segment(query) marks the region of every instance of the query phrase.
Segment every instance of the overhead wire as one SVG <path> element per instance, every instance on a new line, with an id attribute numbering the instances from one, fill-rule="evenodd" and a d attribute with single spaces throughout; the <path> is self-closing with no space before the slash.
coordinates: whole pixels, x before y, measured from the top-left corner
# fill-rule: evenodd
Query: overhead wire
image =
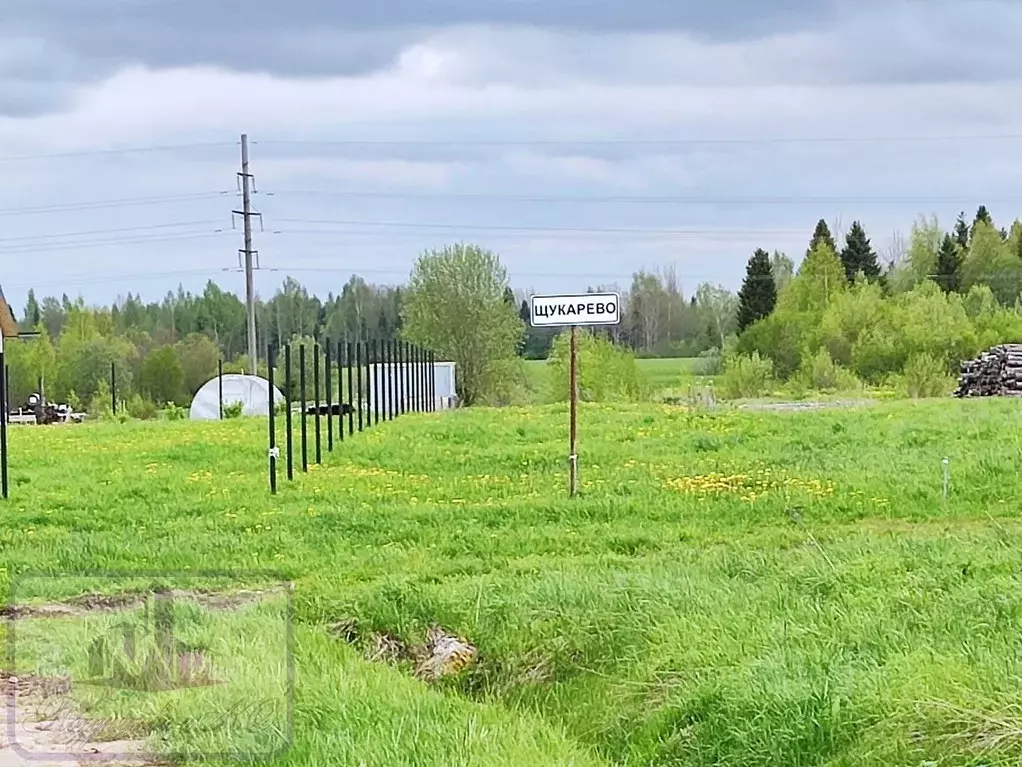
<path id="1" fill-rule="evenodd" d="M 42 253 L 84 249 L 99 247 L 115 247 L 125 245 L 173 242 L 212 238 L 222 238 L 232 233 L 226 230 L 175 234 L 160 236 L 143 236 L 124 238 L 103 239 L 87 241 L 54 243 L 49 245 L 35 244 L 0 248 L 0 255 L 11 254 Z"/>
<path id="2" fill-rule="evenodd" d="M 503 202 L 630 204 L 739 205 L 830 204 L 840 203 L 849 204 L 875 203 L 880 204 L 894 204 L 959 203 L 964 199 L 974 198 L 994 202 L 1022 200 L 1022 195 L 1010 195 L 992 196 L 983 194 L 936 197 L 894 196 L 794 196 L 772 195 L 753 197 L 732 197 L 677 195 L 528 195 L 485 193 L 466 193 L 433 191 L 296 190 L 261 191 L 265 197 L 290 196 L 361 199 L 434 200 L 473 200 Z"/>
<path id="3" fill-rule="evenodd" d="M 631 235 L 654 234 L 693 236 L 721 234 L 759 235 L 766 236 L 787 233 L 801 233 L 801 230 L 782 230 L 778 229 L 764 230 L 719 230 L 664 228 L 626 228 L 538 226 L 516 225 L 493 225 L 462 223 L 340 220 L 320 219 L 308 219 L 280 217 L 274 219 L 282 223 L 389 228 L 433 229 L 483 231 L 507 231 L 600 234 L 624 234 Z M 309 232 L 322 231 L 332 233 L 328 230 L 305 230 Z"/>
<path id="4" fill-rule="evenodd" d="M 237 142 L 199 142 L 184 144 L 152 145 L 145 146 L 96 148 L 16 155 L 0 156 L 0 163 L 4 163 L 53 159 L 63 159 L 75 157 L 100 156 L 157 152 L 166 151 L 181 151 L 205 148 L 213 148 L 237 145 Z"/>
<path id="5" fill-rule="evenodd" d="M 61 213 L 70 211 L 139 206 L 154 204 L 163 204 L 211 199 L 222 197 L 237 193 L 232 191 L 224 190 L 173 195 L 105 200 L 85 200 L 74 202 L 0 208 L 0 216 L 13 215 L 22 215 L 40 213 Z"/>
<path id="6" fill-rule="evenodd" d="M 628 146 L 664 146 L 813 144 L 884 143 L 1016 140 L 1022 139 L 1022 133 L 995 133 L 991 134 L 950 134 L 866 136 L 767 136 L 667 138 L 622 138 L 602 139 L 594 138 L 542 139 L 513 138 L 503 139 L 282 139 L 257 140 L 255 144 L 275 146 L 345 146 L 354 147 L 377 146 Z"/>
<path id="7" fill-rule="evenodd" d="M 169 229 L 190 226 L 216 225 L 220 220 L 201 220 L 199 221 L 190 221 L 143 225 L 132 227 L 123 227 L 72 232 L 52 233 L 1 238 L 0 243 L 33 241 L 99 235 L 146 231 L 160 229 Z"/>
<path id="8" fill-rule="evenodd" d="M 179 270 L 160 272 L 108 274 L 102 277 L 93 277 L 77 275 L 62 278 L 58 281 L 15 284 L 8 285 L 9 288 L 22 289 L 71 285 L 72 286 L 121 283 L 127 281 L 134 281 L 180 277 L 208 275 L 225 272 L 239 272 L 239 268 L 206 268 L 202 269 Z"/>

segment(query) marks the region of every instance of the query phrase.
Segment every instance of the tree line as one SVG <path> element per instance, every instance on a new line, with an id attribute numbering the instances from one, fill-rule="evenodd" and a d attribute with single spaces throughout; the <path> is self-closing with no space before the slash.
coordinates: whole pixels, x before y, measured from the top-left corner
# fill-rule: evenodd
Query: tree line
<path id="1" fill-rule="evenodd" d="M 705 282 L 686 296 L 674 269 L 639 270 L 626 290 L 614 285 L 589 286 L 590 291 L 615 290 L 622 295 L 622 323 L 596 332 L 639 356 L 692 356 L 724 349 L 768 359 L 779 376 L 790 377 L 825 347 L 831 360 L 868 380 L 903 369 L 909 354 L 925 346 L 950 369 L 958 356 L 1014 332 L 1022 286 L 1022 222 L 997 230 L 987 209 L 981 206 L 970 224 L 963 214 L 947 233 L 931 218 L 917 221 L 907 244 L 895 247 L 883 265 L 862 224 L 855 221 L 839 245 L 824 219 L 818 223 L 798 269 L 787 255 L 759 248 L 749 258 L 744 281 L 737 294 Z M 514 290 L 498 257 L 480 247 L 460 245 L 422 254 L 405 285 L 376 285 L 354 275 L 338 291 L 319 298 L 294 278 L 287 278 L 269 299 L 256 299 L 257 333 L 260 350 L 296 339 L 324 342 L 413 340 L 459 362 L 459 392 L 465 401 L 507 401 L 522 372 L 513 360 L 548 358 L 559 329 L 529 327 L 529 291 Z M 87 305 L 83 298 L 29 296 L 19 320 L 42 337 L 8 345 L 12 403 L 25 398 L 44 380 L 49 398 L 101 407 L 109 398 L 109 368 L 118 366 L 118 390 L 139 407 L 170 402 L 186 405 L 200 386 L 214 376 L 220 359 L 229 373 L 252 369 L 246 357 L 246 310 L 239 297 L 210 281 L 199 295 L 179 289 L 152 303 L 132 293 L 106 306 Z M 926 310 L 955 314 L 964 337 L 936 342 L 905 337 L 904 330 L 913 320 L 912 300 L 924 300 Z M 917 336 L 935 338 L 931 327 L 921 319 Z M 872 349 L 874 361 L 866 363 L 868 340 L 887 349 Z"/>
<path id="2" fill-rule="evenodd" d="M 780 380 L 798 380 L 819 389 L 838 382 L 880 384 L 909 377 L 930 377 L 928 390 L 942 391 L 961 361 L 996 343 L 1022 340 L 1022 222 L 1015 220 L 1009 228 L 997 228 L 986 206 L 980 206 L 971 222 L 961 213 L 950 231 L 944 231 L 935 217 L 917 220 L 907 244 L 896 243 L 884 267 L 859 221 L 855 222 L 839 247 L 825 221 L 819 221 L 805 256 L 794 275 L 779 285 L 766 253 L 759 249 L 749 260 L 738 298 L 736 333 L 729 346 L 734 370 L 761 381 L 765 373 Z"/>
<path id="3" fill-rule="evenodd" d="M 21 401 L 44 384 L 48 398 L 98 407 L 109 399 L 109 373 L 111 362 L 118 367 L 118 392 L 148 403 L 188 403 L 199 387 L 216 373 L 218 361 L 224 360 L 227 372 L 252 370 L 247 357 L 247 315 L 243 300 L 210 280 L 198 295 L 179 288 L 157 301 L 146 301 L 133 292 L 107 305 L 87 304 L 82 296 L 72 299 L 67 295 L 38 297 L 32 289 L 18 318 L 24 329 L 38 330 L 42 337 L 8 345 L 12 404 Z M 296 279 L 288 277 L 269 299 L 255 299 L 258 349 L 262 350 L 297 339 L 382 342 L 405 338 L 407 285 L 378 285 L 354 275 L 337 292 L 318 297 Z M 623 322 L 608 335 L 644 356 L 673 356 L 695 354 L 718 345 L 733 330 L 736 296 L 721 288 L 703 284 L 687 299 L 672 269 L 636 272 L 630 290 L 621 290 Z M 557 334 L 556 330 L 529 327 L 529 290 L 514 290 L 505 278 L 500 293 L 525 326 L 516 344 L 516 356 L 531 359 L 546 359 Z"/>

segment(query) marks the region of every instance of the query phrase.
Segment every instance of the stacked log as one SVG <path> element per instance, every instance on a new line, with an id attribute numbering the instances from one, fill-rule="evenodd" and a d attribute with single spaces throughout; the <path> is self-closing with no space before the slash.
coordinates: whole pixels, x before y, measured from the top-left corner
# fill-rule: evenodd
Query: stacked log
<path id="1" fill-rule="evenodd" d="M 993 396 L 1022 396 L 1022 344 L 1005 344 L 993 347 L 982 354 L 976 359 L 963 362 L 960 370 L 959 385 L 953 394 L 957 397 Z"/>

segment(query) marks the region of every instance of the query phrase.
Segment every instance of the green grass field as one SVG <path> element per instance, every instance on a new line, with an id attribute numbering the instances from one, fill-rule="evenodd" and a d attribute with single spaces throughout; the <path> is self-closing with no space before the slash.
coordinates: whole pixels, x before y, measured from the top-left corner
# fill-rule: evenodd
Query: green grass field
<path id="1" fill-rule="evenodd" d="M 636 360 L 639 371 L 649 383 L 654 393 L 678 387 L 686 377 L 697 375 L 703 361 L 696 358 L 643 358 Z M 550 373 L 547 360 L 527 360 L 526 364 L 531 386 L 542 396 L 550 389 Z"/>
<path id="2" fill-rule="evenodd" d="M 309 471 L 271 496 L 267 490 L 265 421 L 131 423 L 11 429 L 12 498 L 0 507 L 0 575 L 6 581 L 25 571 L 68 574 L 30 592 L 51 600 L 105 587 L 89 570 L 278 568 L 294 579 L 296 676 L 295 743 L 280 765 L 777 765 L 1018 765 L 1022 759 L 1022 527 L 1019 517 L 1022 412 L 1015 400 L 895 402 L 828 412 L 704 412 L 655 406 L 580 406 L 581 497 L 567 498 L 566 407 L 471 411 L 406 416 L 345 441 Z M 407 663 L 368 662 L 365 646 L 376 632 L 419 643 L 434 623 L 466 638 L 479 648 L 479 663 L 459 676 L 432 684 L 416 680 Z M 242 669 L 278 616 L 254 610 L 224 621 L 222 638 Z M 235 696 L 280 696 L 279 676 L 255 671 Z M 134 707 L 155 728 L 190 721 L 187 705 L 158 714 Z M 209 735 L 184 728 L 176 737 L 210 748 Z M 942 464 L 949 457 L 950 493 L 944 500 Z M 344 639 L 331 628 L 342 622 L 355 629 Z M 127 703 L 106 700 L 107 713 Z"/>

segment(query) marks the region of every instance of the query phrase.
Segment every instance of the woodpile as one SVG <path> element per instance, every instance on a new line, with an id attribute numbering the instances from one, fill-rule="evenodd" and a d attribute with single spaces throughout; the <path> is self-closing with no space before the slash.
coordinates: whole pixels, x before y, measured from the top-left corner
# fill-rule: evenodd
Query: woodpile
<path id="1" fill-rule="evenodd" d="M 985 352 L 976 359 L 962 362 L 958 386 L 953 395 L 957 397 L 993 396 L 1022 396 L 1022 344 L 1006 344 L 993 347 Z"/>

